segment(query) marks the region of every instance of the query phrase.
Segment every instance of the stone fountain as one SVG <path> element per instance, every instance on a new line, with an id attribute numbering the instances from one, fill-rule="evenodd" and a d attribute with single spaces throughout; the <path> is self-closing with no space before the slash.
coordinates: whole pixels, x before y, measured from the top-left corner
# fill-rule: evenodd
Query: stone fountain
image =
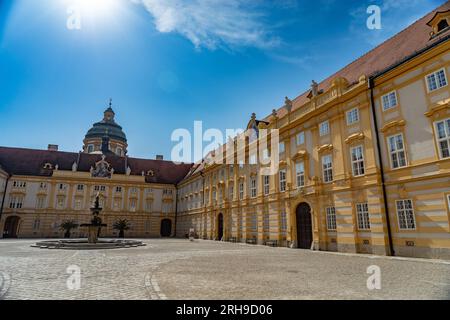
<path id="1" fill-rule="evenodd" d="M 99 215 L 102 210 L 99 205 L 99 194 L 97 193 L 96 199 L 94 205 L 94 207 L 90 208 L 90 209 L 92 213 L 93 217 L 90 224 L 81 224 L 80 227 L 88 227 L 88 243 L 92 244 L 96 244 L 101 231 L 101 228 L 107 226 L 106 224 L 102 224 L 102 220 L 99 216 Z"/>
<path id="2" fill-rule="evenodd" d="M 44 249 L 73 249 L 77 250 L 86 249 L 103 249 L 126 248 L 137 247 L 146 245 L 141 241 L 135 240 L 113 239 L 99 239 L 101 228 L 108 226 L 102 223 L 102 219 L 98 216 L 103 209 L 99 206 L 99 194 L 97 194 L 94 205 L 94 207 L 90 208 L 93 216 L 90 224 L 81 224 L 80 227 L 88 227 L 88 239 L 76 239 L 70 240 L 66 239 L 62 240 L 50 240 L 37 242 L 37 243 L 31 246 Z"/>

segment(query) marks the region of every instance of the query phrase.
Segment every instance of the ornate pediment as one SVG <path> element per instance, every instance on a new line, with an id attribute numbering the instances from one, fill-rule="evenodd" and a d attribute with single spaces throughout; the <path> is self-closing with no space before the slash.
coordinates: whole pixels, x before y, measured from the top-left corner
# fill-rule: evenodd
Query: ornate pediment
<path id="1" fill-rule="evenodd" d="M 102 155 L 102 160 L 99 161 L 95 163 L 95 167 L 91 167 L 90 173 L 91 172 L 91 177 L 107 178 L 111 178 L 112 173 L 113 171 L 110 165 L 105 159 L 105 155 Z"/>
<path id="2" fill-rule="evenodd" d="M 308 154 L 306 150 L 301 150 L 297 152 L 292 158 L 294 160 L 302 159 L 306 159 L 308 158 Z"/>
<path id="3" fill-rule="evenodd" d="M 392 129 L 397 127 L 401 127 L 405 126 L 406 122 L 406 121 L 402 119 L 403 120 L 398 120 L 392 121 L 388 123 L 381 128 L 381 132 L 385 133 L 386 132 Z"/>
<path id="4" fill-rule="evenodd" d="M 319 147 L 318 146 L 318 151 L 319 153 L 328 152 L 332 150 L 333 150 L 333 145 L 331 144 L 326 144 L 324 145 L 323 145 Z"/>
<path id="5" fill-rule="evenodd" d="M 349 136 L 345 141 L 346 144 L 348 144 L 352 143 L 356 141 L 362 140 L 364 139 L 364 135 L 361 131 L 360 133 L 356 133 Z"/>

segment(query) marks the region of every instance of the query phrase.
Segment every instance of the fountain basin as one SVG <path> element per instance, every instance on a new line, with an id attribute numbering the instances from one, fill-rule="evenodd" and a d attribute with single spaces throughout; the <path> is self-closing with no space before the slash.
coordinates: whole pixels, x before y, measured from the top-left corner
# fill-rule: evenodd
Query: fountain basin
<path id="1" fill-rule="evenodd" d="M 76 239 L 70 240 L 50 240 L 40 241 L 31 246 L 43 249 L 67 249 L 78 250 L 101 249 L 107 249 L 130 248 L 143 246 L 147 245 L 141 241 L 137 240 L 111 239 L 100 239 L 95 243 L 91 243 L 86 239 Z"/>

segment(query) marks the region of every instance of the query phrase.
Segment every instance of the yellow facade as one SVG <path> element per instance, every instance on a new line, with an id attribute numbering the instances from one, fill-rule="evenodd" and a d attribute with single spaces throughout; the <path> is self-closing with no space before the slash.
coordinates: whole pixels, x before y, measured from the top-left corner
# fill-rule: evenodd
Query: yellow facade
<path id="1" fill-rule="evenodd" d="M 450 259 L 450 230 L 449 226 L 450 198 L 450 155 L 441 153 L 436 123 L 447 125 L 447 140 L 450 147 L 450 88 L 448 84 L 450 71 L 450 43 L 444 41 L 377 76 L 361 75 L 358 82 L 350 84 L 342 77 L 335 78 L 328 89 L 296 108 L 289 107 L 281 118 L 275 113 L 268 117 L 267 128 L 279 129 L 280 139 L 285 144 L 285 152 L 280 154 L 280 170 L 286 170 L 286 191 L 280 191 L 280 174 L 270 176 L 269 194 L 264 194 L 264 177 L 258 175 L 258 168 L 225 165 L 208 166 L 185 180 L 179 186 L 179 209 L 177 220 L 178 236 L 186 235 L 192 227 L 201 238 L 295 247 L 302 247 L 304 230 L 299 221 L 299 210 L 307 204 L 310 208 L 312 236 L 310 249 Z M 325 183 L 322 162 L 326 155 L 332 156 L 332 183 Z M 362 150 L 363 175 L 353 169 L 352 157 L 353 150 Z M 393 155 L 389 146 L 389 138 L 402 134 L 404 150 L 396 150 Z M 297 187 L 296 166 L 299 162 L 304 164 L 305 186 Z M 443 86 L 430 90 L 428 77 L 432 73 Z M 393 168 L 392 159 L 398 155 L 406 158 L 406 165 Z M 257 196 L 252 198 L 251 190 L 254 177 L 257 181 Z M 320 125 L 329 122 L 329 133 L 321 134 Z M 192 197 L 206 198 L 196 205 L 192 207 Z M 239 199 L 240 183 L 244 185 L 244 199 Z M 298 133 L 304 134 L 304 143 L 297 144 Z M 335 229 L 331 220 L 335 211 Z M 440 15 L 445 19 L 449 16 L 448 12 Z M 356 112 L 358 120 L 353 122 Z"/>

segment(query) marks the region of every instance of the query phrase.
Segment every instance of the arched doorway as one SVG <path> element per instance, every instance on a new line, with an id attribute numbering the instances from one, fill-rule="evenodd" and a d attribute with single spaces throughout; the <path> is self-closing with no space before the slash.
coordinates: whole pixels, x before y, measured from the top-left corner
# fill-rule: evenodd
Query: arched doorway
<path id="1" fill-rule="evenodd" d="M 222 240 L 223 236 L 223 215 L 221 212 L 218 216 L 218 223 L 217 236 L 217 240 Z"/>
<path id="2" fill-rule="evenodd" d="M 297 247 L 304 249 L 311 249 L 311 247 L 313 240 L 312 225 L 311 210 L 310 206 L 306 203 L 302 203 L 297 206 L 296 213 L 297 238 Z"/>
<path id="3" fill-rule="evenodd" d="M 18 225 L 19 225 L 20 218 L 16 216 L 11 216 L 6 219 L 4 226 L 3 234 L 3 238 L 17 238 Z"/>
<path id="4" fill-rule="evenodd" d="M 172 228 L 172 221 L 169 219 L 163 219 L 161 222 L 161 226 L 160 233 L 161 237 L 169 237 L 171 236 Z"/>

